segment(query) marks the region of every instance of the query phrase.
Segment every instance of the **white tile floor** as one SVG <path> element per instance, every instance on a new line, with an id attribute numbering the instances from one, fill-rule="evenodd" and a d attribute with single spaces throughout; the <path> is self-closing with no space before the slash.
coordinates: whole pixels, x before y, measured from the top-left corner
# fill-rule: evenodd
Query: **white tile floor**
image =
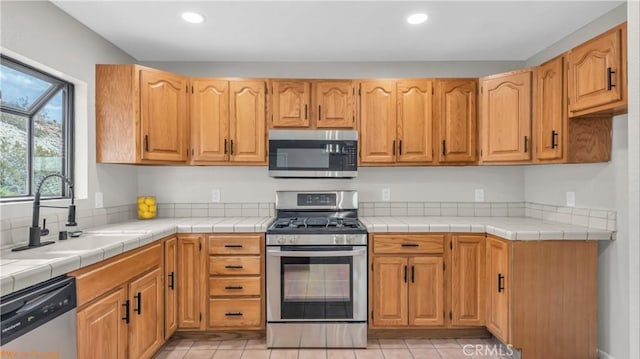
<path id="1" fill-rule="evenodd" d="M 222 341 L 210 340 L 197 341 L 185 339 L 171 340 L 156 354 L 155 358 L 160 359 L 406 359 L 509 359 L 513 358 L 505 347 L 501 347 L 499 341 L 492 339 L 370 339 L 366 349 L 267 349 L 264 339 L 242 340 L 226 340 Z"/>

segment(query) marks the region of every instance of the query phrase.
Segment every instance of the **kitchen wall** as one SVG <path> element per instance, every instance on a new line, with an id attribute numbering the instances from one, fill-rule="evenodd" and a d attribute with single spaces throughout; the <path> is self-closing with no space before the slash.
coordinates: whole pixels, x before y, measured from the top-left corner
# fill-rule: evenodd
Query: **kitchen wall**
<path id="1" fill-rule="evenodd" d="M 598 293 L 598 345 L 604 359 L 615 358 L 617 359 L 635 357 L 630 354 L 630 293 L 629 289 L 630 269 L 629 252 L 630 248 L 628 199 L 629 157 L 628 127 L 632 117 L 625 115 L 615 117 L 613 121 L 612 161 L 606 163 L 590 164 L 529 166 L 524 168 L 524 193 L 525 201 L 564 205 L 567 191 L 575 192 L 576 207 L 591 207 L 613 209 L 617 210 L 618 231 L 616 240 L 611 242 L 600 242 L 598 262 Z M 527 66 L 535 66 L 627 20 L 627 4 L 623 4 L 615 9 L 544 50 L 527 60 Z M 631 25 L 629 31 L 634 29 Z"/>
<path id="2" fill-rule="evenodd" d="M 134 166 L 100 165 L 95 163 L 95 93 L 95 63 L 129 63 L 136 62 L 133 58 L 63 12 L 48 1 L 0 1 L 2 30 L 0 41 L 3 53 L 12 56 L 37 67 L 41 65 L 73 81 L 76 86 L 76 110 L 76 177 L 80 198 L 77 203 L 79 209 L 89 209 L 94 207 L 93 198 L 96 191 L 105 192 L 104 202 L 105 206 L 116 206 L 132 203 L 137 193 L 137 170 Z M 4 219 L 31 216 L 31 202 L 6 204 L 0 205 L 0 217 Z M 66 205 L 68 201 L 55 201 L 60 205 Z M 45 216 L 51 211 L 42 211 Z"/>
<path id="3" fill-rule="evenodd" d="M 139 167 L 138 172 L 138 190 L 141 195 L 148 194 L 157 196 L 158 201 L 164 203 L 205 203 L 211 201 L 211 189 L 221 189 L 221 202 L 274 202 L 275 190 L 284 190 L 355 189 L 359 191 L 360 201 L 368 202 L 381 201 L 381 192 L 383 188 L 390 188 L 392 201 L 447 201 L 474 202 L 474 189 L 481 188 L 485 190 L 485 200 L 489 202 L 523 202 L 522 184 L 523 180 L 523 168 L 514 166 L 476 167 L 436 167 L 430 168 L 420 167 L 374 168 L 360 167 L 358 177 L 354 179 L 323 179 L 319 180 L 291 179 L 275 179 L 268 176 L 266 167 L 217 167 Z"/>

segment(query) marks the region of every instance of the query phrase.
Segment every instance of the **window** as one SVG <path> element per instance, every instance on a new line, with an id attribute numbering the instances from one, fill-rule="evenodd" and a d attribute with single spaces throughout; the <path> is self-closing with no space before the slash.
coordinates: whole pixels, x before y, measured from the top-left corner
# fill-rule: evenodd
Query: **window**
<path id="1" fill-rule="evenodd" d="M 34 195 L 40 180 L 48 174 L 58 173 L 73 180 L 73 85 L 67 82 L 28 66 L 5 56 L 1 56 L 0 60 L 0 202 L 30 200 Z M 60 178 L 54 177 L 44 183 L 41 192 L 42 198 L 64 198 L 69 196 L 66 186 Z"/>

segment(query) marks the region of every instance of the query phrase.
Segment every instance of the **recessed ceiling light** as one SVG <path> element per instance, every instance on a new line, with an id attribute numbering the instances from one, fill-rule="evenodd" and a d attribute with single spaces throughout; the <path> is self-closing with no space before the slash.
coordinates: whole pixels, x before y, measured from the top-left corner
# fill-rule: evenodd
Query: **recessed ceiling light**
<path id="1" fill-rule="evenodd" d="M 407 18 L 407 22 L 410 24 L 415 25 L 420 24 L 426 22 L 427 18 L 428 18 L 427 14 L 423 13 L 417 13 L 411 15 Z"/>
<path id="2" fill-rule="evenodd" d="M 183 20 L 188 22 L 198 24 L 196 23 L 201 23 L 205 20 L 204 19 L 203 15 L 193 12 L 183 12 L 181 16 Z"/>

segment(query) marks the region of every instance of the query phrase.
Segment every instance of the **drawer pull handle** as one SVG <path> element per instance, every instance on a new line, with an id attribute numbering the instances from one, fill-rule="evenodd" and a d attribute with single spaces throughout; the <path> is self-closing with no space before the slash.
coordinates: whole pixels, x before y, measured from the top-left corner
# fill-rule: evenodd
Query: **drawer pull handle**
<path id="1" fill-rule="evenodd" d="M 226 286 L 225 289 L 228 290 L 239 290 L 243 289 L 243 286 Z"/>
<path id="2" fill-rule="evenodd" d="M 129 324 L 130 322 L 130 301 L 127 299 L 124 304 L 121 305 L 125 307 L 125 316 L 122 318 L 120 319 L 124 320 L 126 324 Z"/>
<path id="3" fill-rule="evenodd" d="M 225 268 L 228 269 L 243 269 L 243 266 L 241 265 L 225 265 Z"/>
<path id="4" fill-rule="evenodd" d="M 243 316 L 243 313 L 241 312 L 229 312 L 225 313 L 225 316 Z"/>
<path id="5" fill-rule="evenodd" d="M 244 246 L 240 244 L 227 244 L 223 246 L 226 248 L 241 248 Z"/>
<path id="6" fill-rule="evenodd" d="M 419 244 L 411 243 L 404 243 L 400 245 L 403 247 L 419 247 Z"/>

